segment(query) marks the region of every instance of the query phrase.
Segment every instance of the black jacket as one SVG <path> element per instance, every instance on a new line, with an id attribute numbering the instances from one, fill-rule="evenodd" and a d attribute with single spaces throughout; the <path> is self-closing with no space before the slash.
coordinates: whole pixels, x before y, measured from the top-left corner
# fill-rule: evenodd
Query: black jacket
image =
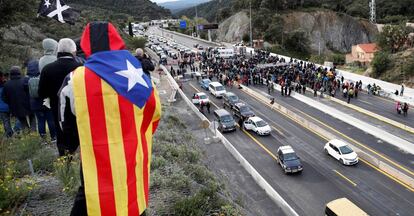
<path id="1" fill-rule="evenodd" d="M 22 78 L 20 70 L 12 70 L 10 73 L 10 79 L 4 86 L 2 97 L 3 101 L 9 105 L 10 111 L 11 114 L 17 117 L 24 117 L 31 114 L 30 105 L 30 100 L 28 86 L 28 78 Z"/>
<path id="2" fill-rule="evenodd" d="M 58 101 L 59 103 L 58 93 L 66 76 L 71 72 L 81 65 L 73 58 L 71 54 L 65 53 L 58 53 L 58 59 L 54 62 L 47 65 L 42 70 L 39 82 L 39 90 L 38 88 L 39 97 L 44 98 L 50 98 L 50 105 L 55 118 L 55 122 L 58 122 Z"/>
<path id="3" fill-rule="evenodd" d="M 150 72 L 154 70 L 155 68 L 152 62 L 149 58 L 144 57 L 140 57 L 136 56 L 137 59 L 141 62 L 142 68 L 145 74 L 147 74 L 150 78 Z"/>

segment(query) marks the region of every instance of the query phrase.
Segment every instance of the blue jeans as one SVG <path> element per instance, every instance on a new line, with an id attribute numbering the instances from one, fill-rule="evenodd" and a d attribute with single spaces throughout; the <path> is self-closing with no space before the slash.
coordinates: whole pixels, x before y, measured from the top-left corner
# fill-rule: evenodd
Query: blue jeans
<path id="1" fill-rule="evenodd" d="M 46 122 L 47 122 L 50 134 L 52 140 L 56 139 L 56 130 L 52 112 L 51 110 L 45 110 L 43 111 L 36 111 L 35 114 L 37 119 L 38 127 L 38 131 L 40 135 L 42 138 L 46 137 Z"/>
<path id="2" fill-rule="evenodd" d="M 0 112 L 0 118 L 2 122 L 5 132 L 6 137 L 11 137 L 13 135 L 13 131 L 11 125 L 11 121 L 10 123 L 11 116 L 9 112 Z"/>

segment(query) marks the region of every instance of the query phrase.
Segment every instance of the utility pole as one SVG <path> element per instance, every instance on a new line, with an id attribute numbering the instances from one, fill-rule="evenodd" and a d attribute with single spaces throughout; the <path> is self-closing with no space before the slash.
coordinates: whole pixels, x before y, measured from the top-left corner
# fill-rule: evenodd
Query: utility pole
<path id="1" fill-rule="evenodd" d="M 250 1 L 250 46 L 253 47 L 253 42 L 252 27 L 252 11 L 251 0 Z"/>
<path id="2" fill-rule="evenodd" d="M 370 12 L 370 22 L 374 24 L 376 23 L 376 4 L 375 0 L 371 0 L 370 4 L 369 2 Z"/>
<path id="3" fill-rule="evenodd" d="M 195 5 L 195 17 L 196 31 L 197 37 L 199 37 L 198 21 L 198 16 L 197 5 Z"/>

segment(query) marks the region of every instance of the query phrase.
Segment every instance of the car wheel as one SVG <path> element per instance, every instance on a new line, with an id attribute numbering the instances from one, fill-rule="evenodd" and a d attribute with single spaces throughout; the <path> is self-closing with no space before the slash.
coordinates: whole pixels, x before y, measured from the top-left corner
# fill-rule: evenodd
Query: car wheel
<path id="1" fill-rule="evenodd" d="M 345 165 L 343 159 L 340 159 L 340 163 L 344 165 Z"/>
<path id="2" fill-rule="evenodd" d="M 324 150 L 327 155 L 329 155 L 329 153 L 327 149 L 325 148 Z"/>

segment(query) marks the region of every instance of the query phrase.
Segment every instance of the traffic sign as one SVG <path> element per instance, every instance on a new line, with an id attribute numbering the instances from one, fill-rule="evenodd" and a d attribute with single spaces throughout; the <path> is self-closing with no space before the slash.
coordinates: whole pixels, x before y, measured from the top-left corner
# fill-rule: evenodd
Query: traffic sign
<path id="1" fill-rule="evenodd" d="M 187 24 L 185 20 L 181 20 L 180 23 L 180 29 L 186 29 L 187 28 Z"/>
<path id="2" fill-rule="evenodd" d="M 204 24 L 203 27 L 204 30 L 217 29 L 219 28 L 219 25 L 217 24 Z"/>

